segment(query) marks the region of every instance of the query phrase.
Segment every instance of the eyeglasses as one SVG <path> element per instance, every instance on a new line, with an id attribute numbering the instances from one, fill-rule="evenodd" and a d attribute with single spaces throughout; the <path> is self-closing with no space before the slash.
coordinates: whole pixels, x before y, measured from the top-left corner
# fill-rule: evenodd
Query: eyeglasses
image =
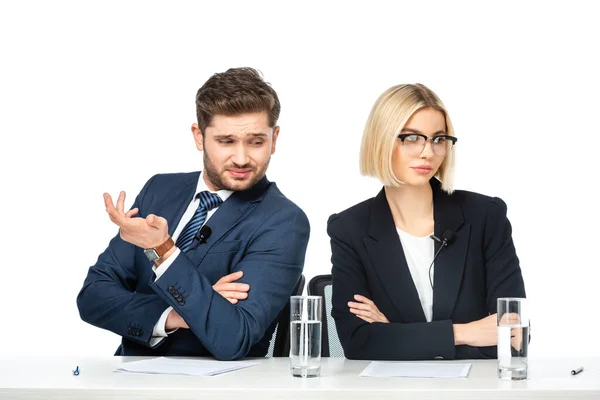
<path id="1" fill-rule="evenodd" d="M 457 141 L 456 137 L 448 135 L 437 135 L 430 137 L 417 133 L 409 133 L 407 134 L 399 134 L 398 137 L 402 142 L 402 146 L 404 153 L 410 156 L 419 156 L 423 151 L 428 140 L 431 141 L 433 153 L 438 156 L 445 156 L 451 149 Z"/>

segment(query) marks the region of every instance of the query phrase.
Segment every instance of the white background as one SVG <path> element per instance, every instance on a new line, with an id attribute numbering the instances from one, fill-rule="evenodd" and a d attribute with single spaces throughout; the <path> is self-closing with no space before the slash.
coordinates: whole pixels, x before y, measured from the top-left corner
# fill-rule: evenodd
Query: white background
<path id="1" fill-rule="evenodd" d="M 506 201 L 533 315 L 531 356 L 600 355 L 597 338 L 599 217 L 593 191 L 597 191 L 599 62 L 597 57 L 600 28 L 592 2 L 416 2 L 261 2 L 7 1 L 0 4 L 0 112 L 1 214 L 0 333 L 3 353 L 112 355 L 120 338 L 80 321 L 75 301 L 88 268 L 117 231 L 105 214 L 101 193 L 128 191 L 128 206 L 147 179 L 156 173 L 200 170 L 202 158 L 195 148 L 189 126 L 195 121 L 194 93 L 212 73 L 241 65 L 260 69 L 278 92 L 282 103 L 281 136 L 267 176 L 308 214 L 312 228 L 305 266 L 306 278 L 330 272 L 330 248 L 325 225 L 328 216 L 376 194 L 381 184 L 358 174 L 358 152 L 364 123 L 376 97 L 392 84 L 422 82 L 437 92 L 450 112 L 459 140 L 457 148 L 457 188 L 501 197 Z"/>

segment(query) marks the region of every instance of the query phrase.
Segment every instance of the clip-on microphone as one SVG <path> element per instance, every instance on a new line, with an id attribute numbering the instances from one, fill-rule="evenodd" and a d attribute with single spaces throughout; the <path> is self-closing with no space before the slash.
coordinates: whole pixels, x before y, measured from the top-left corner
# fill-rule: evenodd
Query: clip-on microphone
<path id="1" fill-rule="evenodd" d="M 433 260 L 429 267 L 428 271 L 428 275 L 430 283 L 431 288 L 433 289 L 433 284 L 431 276 L 431 269 L 437 257 L 441 251 L 444 247 L 448 246 L 449 242 L 451 242 L 455 235 L 454 231 L 448 229 L 443 232 L 441 239 L 434 235 L 435 234 L 430 235 L 430 238 L 442 244 L 434 256 Z"/>
<path id="2" fill-rule="evenodd" d="M 197 242 L 196 244 L 191 247 L 191 249 L 195 249 L 196 248 L 200 245 L 206 242 L 210 236 L 212 232 L 212 230 L 209 226 L 205 225 L 200 229 L 199 229 L 195 235 L 193 240 Z"/>

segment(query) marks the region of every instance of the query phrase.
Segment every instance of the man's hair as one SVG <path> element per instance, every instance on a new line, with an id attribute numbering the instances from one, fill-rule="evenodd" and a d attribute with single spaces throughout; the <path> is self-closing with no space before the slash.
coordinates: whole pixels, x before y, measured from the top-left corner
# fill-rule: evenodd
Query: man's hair
<path id="1" fill-rule="evenodd" d="M 231 116 L 246 113 L 267 112 L 270 127 L 276 126 L 280 111 L 280 103 L 276 92 L 262 77 L 258 71 L 252 68 L 246 67 L 242 68 L 232 68 L 222 73 L 217 73 L 207 80 L 203 86 L 198 90 L 196 97 L 196 106 L 199 129 L 204 133 L 206 128 L 211 122 L 215 115 Z"/>

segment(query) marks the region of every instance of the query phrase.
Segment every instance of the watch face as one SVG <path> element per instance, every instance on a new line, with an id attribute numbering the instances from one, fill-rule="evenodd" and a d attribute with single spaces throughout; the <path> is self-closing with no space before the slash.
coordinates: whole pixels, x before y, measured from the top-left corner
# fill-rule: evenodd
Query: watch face
<path id="1" fill-rule="evenodd" d="M 145 249 L 144 252 L 147 257 L 150 261 L 154 261 L 158 259 L 159 257 L 155 249 L 151 248 L 152 249 Z"/>

